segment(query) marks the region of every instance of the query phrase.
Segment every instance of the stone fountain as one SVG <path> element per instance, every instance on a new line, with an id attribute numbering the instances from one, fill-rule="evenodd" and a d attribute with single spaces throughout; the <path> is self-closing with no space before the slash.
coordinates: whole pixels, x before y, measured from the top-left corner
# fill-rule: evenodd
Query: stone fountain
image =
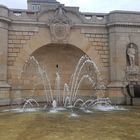
<path id="1" fill-rule="evenodd" d="M 34 78 L 34 82 L 36 82 L 42 85 L 44 93 L 45 100 L 40 103 L 42 104 L 43 102 L 43 109 L 48 110 L 46 109 L 51 108 L 51 112 L 56 112 L 62 110 L 71 109 L 73 113 L 73 108 L 76 108 L 84 110 L 97 109 L 106 111 L 109 110 L 119 109 L 119 108 L 115 106 L 115 107 L 110 104 L 112 104 L 110 99 L 105 97 L 104 90 L 105 92 L 106 87 L 105 87 L 99 70 L 94 62 L 90 60 L 90 59 L 87 55 L 83 55 L 79 60 L 71 77 L 69 83 L 65 83 L 64 86 L 63 93 L 60 87 L 61 80 L 61 76 L 59 70 L 59 66 L 57 63 L 56 68 L 55 88 L 54 86 L 55 90 L 52 89 L 52 86 L 48 75 L 47 68 L 45 68 L 45 66 L 40 64 L 34 56 L 29 57 L 29 58 L 25 63 L 22 71 L 21 71 L 19 79 L 21 80 L 25 80 L 24 76 L 30 76 Z M 20 112 L 29 111 L 35 111 L 34 107 L 38 107 L 39 108 L 40 106 L 35 97 L 34 94 L 37 84 L 31 83 L 36 86 L 34 86 L 32 96 L 28 97 L 22 97 L 22 101 L 24 101 L 20 103 L 24 105 L 23 106 L 20 110 L 19 108 Z M 82 83 L 85 79 L 88 80 L 93 90 L 93 91 L 92 95 L 88 96 L 84 96 L 80 95 L 79 90 L 80 87 Z M 35 76 L 31 75 L 34 71 L 36 74 Z"/>

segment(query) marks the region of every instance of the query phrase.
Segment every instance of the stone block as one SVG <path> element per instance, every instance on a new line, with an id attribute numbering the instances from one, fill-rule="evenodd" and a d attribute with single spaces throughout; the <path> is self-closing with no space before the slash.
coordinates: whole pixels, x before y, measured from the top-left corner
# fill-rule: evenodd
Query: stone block
<path id="1" fill-rule="evenodd" d="M 9 35 L 8 38 L 10 40 L 17 39 L 18 36 L 14 35 Z"/>
<path id="2" fill-rule="evenodd" d="M 10 86 L 8 84 L 0 82 L 0 105 L 9 105 L 10 103 L 11 98 L 10 97 Z"/>
<path id="3" fill-rule="evenodd" d="M 28 32 L 29 37 L 30 36 L 33 36 L 34 34 L 34 32 Z"/>
<path id="4" fill-rule="evenodd" d="M 26 40 L 28 40 L 32 37 L 28 36 L 24 36 L 25 41 Z"/>
<path id="5" fill-rule="evenodd" d="M 91 34 L 91 37 L 94 38 L 97 36 L 95 34 Z"/>
<path id="6" fill-rule="evenodd" d="M 10 53 L 9 52 L 8 57 L 17 57 L 17 53 L 12 52 L 14 53 Z"/>
<path id="7" fill-rule="evenodd" d="M 12 53 L 13 52 L 13 48 L 8 48 L 8 53 Z"/>
<path id="8" fill-rule="evenodd" d="M 106 38 L 102 38 L 101 41 L 104 42 L 108 42 L 108 39 Z"/>
<path id="9" fill-rule="evenodd" d="M 10 48 L 14 47 L 14 44 L 8 44 L 9 49 Z"/>
<path id="10" fill-rule="evenodd" d="M 18 36 L 23 34 L 22 33 L 21 31 L 20 31 L 16 31 L 12 33 L 16 35 Z"/>
<path id="11" fill-rule="evenodd" d="M 16 57 L 10 56 L 8 56 L 8 61 L 15 61 L 16 59 Z"/>
<path id="12" fill-rule="evenodd" d="M 117 97 L 109 97 L 112 103 L 112 104 L 117 105 L 126 105 L 126 99 L 123 97 L 119 97 L 115 96 Z"/>
<path id="13" fill-rule="evenodd" d="M 105 59 L 109 59 L 109 56 L 104 54 L 99 55 L 102 57 L 100 58 L 107 60 Z M 104 53 L 104 52 L 103 51 L 103 53 Z"/>
<path id="14" fill-rule="evenodd" d="M 18 48 L 22 48 L 23 46 L 23 44 L 13 44 L 13 47 Z"/>
<path id="15" fill-rule="evenodd" d="M 140 105 L 140 98 L 134 98 L 132 99 L 133 105 Z"/>
<path id="16" fill-rule="evenodd" d="M 9 60 L 7 65 L 10 66 L 14 66 L 14 61 Z"/>
<path id="17" fill-rule="evenodd" d="M 20 52 L 20 48 L 18 47 L 14 47 L 13 49 L 13 53 L 19 53 Z"/>
<path id="18" fill-rule="evenodd" d="M 109 67 L 109 62 L 105 62 L 103 63 L 104 67 Z"/>
<path id="19" fill-rule="evenodd" d="M 11 104 L 11 100 L 8 98 L 1 99 L 0 97 L 0 105 L 2 106 L 6 105 L 10 105 Z"/>
<path id="20" fill-rule="evenodd" d="M 105 51 L 109 51 L 109 48 L 104 46 L 103 49 Z"/>
<path id="21" fill-rule="evenodd" d="M 29 32 L 22 32 L 22 35 L 29 35 Z"/>
<path id="22" fill-rule="evenodd" d="M 103 47 L 102 46 L 98 46 L 96 49 L 101 52 L 98 54 L 104 54 L 102 50 L 103 50 Z"/>
<path id="23" fill-rule="evenodd" d="M 130 97 L 126 97 L 126 105 L 132 105 L 132 99 Z"/>
<path id="24" fill-rule="evenodd" d="M 85 37 L 90 38 L 92 36 L 89 34 L 85 34 Z"/>
<path id="25" fill-rule="evenodd" d="M 25 44 L 26 42 L 26 40 L 21 40 L 21 42 L 20 40 L 21 44 Z"/>
<path id="26" fill-rule="evenodd" d="M 92 44 L 93 46 L 97 46 L 98 44 L 98 42 L 94 42 L 96 41 L 92 42 Z"/>
<path id="27" fill-rule="evenodd" d="M 105 50 L 104 53 L 104 54 L 109 55 L 109 51 Z"/>
<path id="28" fill-rule="evenodd" d="M 16 44 L 20 44 L 21 42 L 21 40 L 12 40 L 12 43 Z"/>
<path id="29" fill-rule="evenodd" d="M 88 37 L 89 41 L 94 41 L 94 38 L 89 38 Z"/>
<path id="30" fill-rule="evenodd" d="M 94 38 L 94 41 L 100 42 L 102 40 L 99 38 Z"/>
<path id="31" fill-rule="evenodd" d="M 22 40 L 26 38 L 22 35 L 20 35 L 16 36 L 17 41 L 18 40 Z"/>
<path id="32" fill-rule="evenodd" d="M 104 36 L 101 34 L 96 34 L 95 36 L 98 38 L 102 38 Z"/>

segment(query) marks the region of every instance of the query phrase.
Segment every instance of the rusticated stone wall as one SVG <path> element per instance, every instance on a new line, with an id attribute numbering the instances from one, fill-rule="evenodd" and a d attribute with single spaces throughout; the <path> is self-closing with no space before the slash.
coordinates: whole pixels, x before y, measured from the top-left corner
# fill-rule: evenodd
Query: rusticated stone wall
<path id="1" fill-rule="evenodd" d="M 36 33 L 34 32 L 30 32 L 24 31 L 26 32 L 22 31 L 9 31 L 8 36 L 8 66 L 13 66 L 15 61 L 16 61 L 16 59 L 18 55 L 23 48 L 27 41 L 30 40 L 31 36 L 32 36 Z"/>
<path id="2" fill-rule="evenodd" d="M 92 45 L 92 47 L 94 47 L 98 54 L 104 67 L 109 67 L 109 50 L 108 39 L 108 35 L 106 34 L 100 34 L 96 33 L 94 34 L 85 34 L 85 35 L 91 43 Z"/>

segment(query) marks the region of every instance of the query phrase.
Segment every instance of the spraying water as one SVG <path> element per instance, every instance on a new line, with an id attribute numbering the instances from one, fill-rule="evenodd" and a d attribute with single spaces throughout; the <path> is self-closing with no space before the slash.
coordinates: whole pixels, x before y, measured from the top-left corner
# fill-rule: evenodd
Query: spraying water
<path id="1" fill-rule="evenodd" d="M 45 66 L 41 66 L 34 56 L 32 56 L 26 61 L 22 71 L 21 74 L 22 75 L 26 74 L 25 75 L 29 72 L 29 76 L 33 75 L 32 74 L 30 69 L 31 65 L 36 73 L 36 74 L 39 78 L 40 79 L 38 83 L 43 85 L 45 95 L 46 99 L 46 106 L 45 109 L 48 105 L 47 104 L 51 104 L 54 110 L 55 109 L 60 105 L 66 108 L 73 108 L 77 107 L 81 108 L 90 109 L 96 106 L 97 107 L 96 105 L 111 105 L 111 100 L 110 102 L 109 98 L 104 98 L 104 94 L 105 86 L 102 81 L 102 78 L 99 76 L 101 75 L 98 68 L 94 62 L 90 60 L 88 56 L 84 55 L 85 56 L 82 56 L 78 62 L 77 66 L 76 64 L 75 70 L 70 79 L 70 80 L 69 84 L 65 83 L 63 93 L 60 87 L 61 83 L 61 77 L 58 63 L 56 66 L 56 70 L 55 89 L 53 94 L 53 92 L 47 70 Z M 80 96 L 79 97 L 79 93 L 80 85 L 86 80 L 88 80 L 94 92 L 93 93 L 89 99 L 84 99 L 84 97 Z M 33 106 L 33 101 L 37 106 L 39 105 L 36 100 L 32 99 L 28 99 L 25 103 L 23 107 L 24 109 L 29 103 L 32 108 Z M 97 93 L 98 95 L 99 90 L 102 95 L 102 97 L 98 98 Z M 37 82 L 37 78 L 33 78 L 36 80 Z M 35 85 L 34 87 L 34 92 L 35 90 Z M 33 76 L 31 77 L 35 77 L 36 76 Z"/>

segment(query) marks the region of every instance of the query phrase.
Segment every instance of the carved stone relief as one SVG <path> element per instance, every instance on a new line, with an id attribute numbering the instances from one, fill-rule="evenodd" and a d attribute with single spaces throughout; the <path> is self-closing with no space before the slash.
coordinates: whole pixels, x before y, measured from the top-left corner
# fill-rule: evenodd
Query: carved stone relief
<path id="1" fill-rule="evenodd" d="M 50 30 L 51 34 L 52 42 L 59 43 L 63 43 L 67 42 L 70 34 L 70 29 L 72 25 L 72 21 L 66 16 L 66 11 L 61 5 L 56 9 L 54 17 L 52 17 L 49 21 L 50 26 Z"/>

